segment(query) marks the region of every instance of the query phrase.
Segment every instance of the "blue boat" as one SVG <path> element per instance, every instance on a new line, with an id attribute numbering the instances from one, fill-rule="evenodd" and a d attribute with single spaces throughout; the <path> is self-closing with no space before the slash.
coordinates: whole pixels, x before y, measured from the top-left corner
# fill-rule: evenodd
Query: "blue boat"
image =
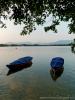
<path id="1" fill-rule="evenodd" d="M 52 59 L 50 64 L 52 68 L 56 69 L 59 68 L 63 67 L 64 61 L 65 60 L 61 57 L 56 57 Z"/>
<path id="2" fill-rule="evenodd" d="M 30 68 L 32 66 L 32 62 L 29 62 L 29 63 L 22 65 L 24 66 L 15 67 L 13 70 L 9 69 L 7 75 L 7 76 L 15 73 L 23 70 L 24 69 Z"/>
<path id="3" fill-rule="evenodd" d="M 25 67 L 26 65 L 30 64 L 33 58 L 34 57 L 28 56 L 24 57 L 23 57 L 16 60 L 7 65 L 8 68 L 12 70 L 13 70 L 17 69 L 21 67 Z"/>

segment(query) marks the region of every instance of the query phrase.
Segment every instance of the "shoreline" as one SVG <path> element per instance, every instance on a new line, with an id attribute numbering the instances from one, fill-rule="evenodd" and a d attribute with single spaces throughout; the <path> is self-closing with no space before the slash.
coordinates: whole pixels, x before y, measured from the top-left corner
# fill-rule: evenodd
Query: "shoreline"
<path id="1" fill-rule="evenodd" d="M 39 46 L 72 46 L 70 45 L 63 45 L 65 44 L 61 45 L 17 45 L 13 44 L 15 45 L 0 45 L 0 47 L 19 47 L 32 46 L 36 46 L 34 47 Z"/>

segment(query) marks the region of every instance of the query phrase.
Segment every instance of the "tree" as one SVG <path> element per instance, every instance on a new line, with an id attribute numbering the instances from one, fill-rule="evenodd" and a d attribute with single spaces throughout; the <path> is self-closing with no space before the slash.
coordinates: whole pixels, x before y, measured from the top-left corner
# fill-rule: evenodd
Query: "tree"
<path id="1" fill-rule="evenodd" d="M 44 28 L 46 30 L 44 31 L 53 30 L 55 32 L 57 32 L 56 26 L 59 25 L 60 21 L 70 21 L 70 24 L 68 24 L 69 29 L 69 33 L 75 33 L 75 0 L 0 0 L 0 23 L 1 27 L 6 27 L 5 22 L 4 24 L 3 19 L 7 19 L 9 18 L 10 20 L 14 20 L 14 24 L 16 25 L 18 24 L 22 24 L 23 22 L 24 26 L 24 27 L 22 31 L 21 35 L 28 34 L 29 34 L 34 30 L 36 29 L 36 24 L 38 25 L 42 25 L 44 24 L 47 17 L 51 14 L 53 16 L 52 23 L 51 25 Z"/>

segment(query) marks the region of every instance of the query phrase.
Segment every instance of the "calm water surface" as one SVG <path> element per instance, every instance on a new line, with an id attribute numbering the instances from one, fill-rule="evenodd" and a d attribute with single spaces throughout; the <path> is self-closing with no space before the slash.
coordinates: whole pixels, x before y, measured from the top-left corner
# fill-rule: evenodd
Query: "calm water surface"
<path id="1" fill-rule="evenodd" d="M 33 47 L 35 46 L 31 47 L 31 46 L 29 47 L 0 47 L 0 100 L 38 100 L 43 99 L 40 97 L 57 97 L 61 96 L 62 97 L 73 96 L 74 98 L 75 94 L 75 54 L 71 52 L 71 51 L 70 47 L 61 47 L 57 46 L 55 47 L 53 46 L 49 47 L 51 46 Z M 6 66 L 6 65 L 15 60 L 21 57 L 28 56 L 28 55 L 33 57 L 32 63 L 33 63 L 31 67 L 27 68 L 9 75 L 7 77 L 7 74 L 9 70 Z M 53 57 L 56 57 L 54 56 L 59 56 L 63 57 L 65 61 L 64 64 L 64 70 L 61 76 L 56 79 L 58 80 L 54 81 L 52 78 L 50 72 L 50 62 Z M 45 98 L 44 100 L 46 100 Z"/>

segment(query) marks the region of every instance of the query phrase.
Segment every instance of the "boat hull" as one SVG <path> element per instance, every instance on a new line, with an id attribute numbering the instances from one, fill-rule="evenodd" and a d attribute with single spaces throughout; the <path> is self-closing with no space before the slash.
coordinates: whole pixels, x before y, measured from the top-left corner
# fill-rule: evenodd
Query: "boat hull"
<path id="1" fill-rule="evenodd" d="M 24 64 L 23 62 L 23 64 L 19 64 L 7 65 L 7 67 L 11 70 L 18 70 L 22 68 L 26 68 L 30 65 L 32 64 L 31 60 L 30 62 Z"/>
<path id="2" fill-rule="evenodd" d="M 28 66 L 33 62 L 31 62 L 33 58 L 34 57 L 28 56 L 24 57 L 23 57 L 16 60 L 12 62 L 8 65 L 6 65 L 9 69 L 14 70 L 19 69 L 24 67 L 24 68 Z"/>
<path id="3" fill-rule="evenodd" d="M 15 68 L 11 69 L 13 68 L 9 68 L 7 75 L 7 76 L 15 73 L 20 71 L 24 69 L 30 68 L 32 66 L 32 62 L 28 62 L 30 63 L 20 66 L 15 66 L 15 67 L 13 66 L 11 66 Z"/>
<path id="4" fill-rule="evenodd" d="M 54 58 L 53 58 L 50 64 L 53 69 L 57 69 L 63 67 L 64 61 L 64 59 L 60 57 L 56 57 Z"/>

